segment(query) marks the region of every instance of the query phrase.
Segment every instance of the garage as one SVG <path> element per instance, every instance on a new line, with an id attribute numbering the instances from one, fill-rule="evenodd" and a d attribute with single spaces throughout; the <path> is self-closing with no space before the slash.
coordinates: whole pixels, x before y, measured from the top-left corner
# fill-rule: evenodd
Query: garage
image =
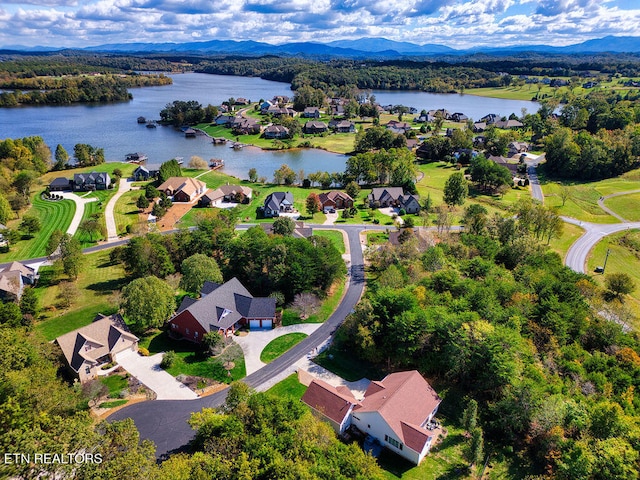
<path id="1" fill-rule="evenodd" d="M 254 329 L 267 328 L 269 329 L 272 328 L 272 320 L 270 319 L 251 319 L 250 322 L 250 329 Z"/>

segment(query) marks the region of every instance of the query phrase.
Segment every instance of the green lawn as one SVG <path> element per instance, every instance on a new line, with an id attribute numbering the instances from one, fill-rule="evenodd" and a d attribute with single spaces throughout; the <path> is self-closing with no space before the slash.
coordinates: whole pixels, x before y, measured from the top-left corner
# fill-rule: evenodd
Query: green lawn
<path id="1" fill-rule="evenodd" d="M 384 373 L 374 366 L 357 358 L 349 353 L 333 346 L 316 356 L 313 361 L 323 367 L 348 381 L 356 381 L 365 378 L 376 380 L 384 377 Z"/>
<path id="2" fill-rule="evenodd" d="M 298 332 L 289 333 L 276 338 L 266 345 L 262 351 L 260 356 L 260 360 L 265 363 L 269 363 L 277 358 L 303 340 L 308 336 L 307 334 Z"/>
<path id="3" fill-rule="evenodd" d="M 32 196 L 32 206 L 24 215 L 36 216 L 40 220 L 41 226 L 41 230 L 32 238 L 19 241 L 11 246 L 9 252 L 0 254 L 0 262 L 41 257 L 46 255 L 45 249 L 47 241 L 54 230 L 66 231 L 71 223 L 76 207 L 74 202 L 70 200 L 51 201 L 40 199 L 40 193 L 44 190 L 38 190 L 38 192 Z M 12 229 L 17 229 L 22 219 L 16 219 L 8 222 L 7 226 Z"/>
<path id="4" fill-rule="evenodd" d="M 138 223 L 138 215 L 139 211 L 136 205 L 136 201 L 142 192 L 141 190 L 132 190 L 125 193 L 117 200 L 114 210 L 114 218 L 116 223 L 116 227 L 118 235 L 126 234 L 128 226 Z"/>
<path id="5" fill-rule="evenodd" d="M 484 206 L 487 210 L 490 216 L 496 213 L 505 214 L 509 208 L 523 198 L 530 198 L 530 193 L 528 189 L 519 187 L 510 189 L 502 196 L 488 195 L 478 191 L 471 187 L 468 198 L 462 207 L 457 207 L 453 212 L 453 224 L 459 224 L 465 208 L 474 203 Z M 443 203 L 444 187 L 447 180 L 453 173 L 457 172 L 456 166 L 442 162 L 432 162 L 430 163 L 418 165 L 418 170 L 424 174 L 423 178 L 416 184 L 421 200 L 430 196 L 433 205 L 435 206 Z M 433 213 L 430 220 L 436 219 Z"/>
<path id="6" fill-rule="evenodd" d="M 118 374 L 100 378 L 100 382 L 104 384 L 108 389 L 110 398 L 117 398 L 122 390 L 128 388 L 128 380 L 123 376 Z"/>
<path id="7" fill-rule="evenodd" d="M 419 466 L 415 466 L 409 462 L 385 449 L 377 461 L 385 471 L 387 478 L 391 479 L 416 480 L 427 480 L 463 478 L 470 478 L 467 468 L 468 464 L 463 457 L 463 449 L 467 440 L 464 436 L 464 431 L 439 416 L 438 418 L 446 429 L 448 433 L 442 442 L 432 447 L 432 449 Z"/>
<path id="8" fill-rule="evenodd" d="M 39 322 L 35 328 L 42 333 L 46 340 L 50 341 L 66 333 L 87 325 L 91 323 L 98 313 L 108 315 L 116 312 L 117 309 L 112 305 L 108 303 L 98 303 L 82 308 L 73 310 L 68 313 Z"/>
<path id="9" fill-rule="evenodd" d="M 127 399 L 119 399 L 121 400 L 116 400 L 103 402 L 98 406 L 101 408 L 113 408 L 124 405 L 129 402 L 128 401 Z"/>
<path id="10" fill-rule="evenodd" d="M 290 308 L 283 309 L 282 324 L 284 326 L 303 323 L 322 323 L 328 319 L 329 317 L 335 310 L 342 299 L 346 283 L 346 278 L 343 277 L 334 283 L 329 295 L 324 300 L 316 312 L 307 318 L 302 320 L 299 315 Z"/>
<path id="11" fill-rule="evenodd" d="M 241 347 L 236 344 L 227 347 L 223 353 L 217 357 L 211 357 L 205 349 L 187 341 L 178 341 L 170 339 L 165 331 L 160 331 L 143 337 L 138 345 L 148 349 L 151 355 L 172 350 L 176 353 L 176 363 L 166 371 L 174 376 L 182 375 L 198 376 L 208 378 L 227 383 L 244 378 L 246 374 L 244 356 Z M 222 365 L 228 361 L 232 361 L 235 365 L 231 371 L 231 377 L 228 376 Z"/>
<path id="12" fill-rule="evenodd" d="M 541 182 L 546 205 L 556 208 L 559 214 L 573 217 L 579 220 L 597 223 L 618 223 L 617 219 L 604 212 L 598 205 L 598 198 L 612 194 L 631 191 L 640 189 L 640 169 L 635 169 L 618 177 L 592 182 L 556 182 L 547 180 L 542 176 Z M 627 196 L 616 197 L 606 200 L 605 205 L 615 211 L 634 216 L 638 210 L 628 198 L 633 198 L 634 194 Z M 563 207 L 560 194 L 563 184 L 569 189 L 569 196 Z M 631 213 L 626 209 L 628 205 L 632 205 Z"/>
<path id="13" fill-rule="evenodd" d="M 269 393 L 281 397 L 290 399 L 299 400 L 306 391 L 307 387 L 298 381 L 298 375 L 294 373 L 266 391 Z"/>
<path id="14" fill-rule="evenodd" d="M 563 227 L 563 232 L 560 238 L 553 238 L 550 244 L 551 250 L 556 251 L 563 259 L 566 255 L 566 254 L 571 246 L 584 232 L 584 230 L 578 226 L 564 222 Z"/>
<path id="15" fill-rule="evenodd" d="M 109 250 L 83 255 L 83 266 L 75 283 L 78 289 L 78 296 L 67 310 L 60 310 L 58 296 L 60 292 L 60 282 L 66 280 L 65 276 L 53 267 L 43 267 L 39 270 L 40 279 L 36 288 L 36 292 L 43 310 L 41 321 L 36 326 L 48 340 L 52 340 L 58 336 L 90 323 L 97 313 L 110 314 L 116 311 L 111 295 L 122 287 L 127 281 L 122 265 L 109 263 Z"/>
<path id="16" fill-rule="evenodd" d="M 96 200 L 85 204 L 82 220 L 83 221 L 94 215 L 99 215 L 100 219 L 105 235 L 99 234 L 94 234 L 92 237 L 85 232 L 77 231 L 75 236 L 81 243 L 83 248 L 86 248 L 95 245 L 98 241 L 106 239 L 106 224 L 104 216 L 104 211 L 109 200 L 116 192 L 115 188 L 110 190 L 104 190 L 86 193 L 79 193 L 79 195 L 88 199 L 93 198 L 98 199 Z"/>
<path id="17" fill-rule="evenodd" d="M 631 310 L 634 314 L 636 318 L 640 318 L 640 251 L 634 249 L 620 241 L 627 235 L 630 241 L 636 245 L 640 245 L 640 230 L 629 230 L 605 237 L 598 243 L 590 253 L 587 262 L 587 273 L 599 284 L 604 286 L 604 281 L 607 274 L 616 273 L 627 273 L 634 280 L 636 287 L 634 291 L 629 295 L 625 296 L 624 302 Z M 606 262 L 605 275 L 594 273 L 596 266 L 603 266 L 605 261 L 607 250 L 610 252 Z"/>
<path id="18" fill-rule="evenodd" d="M 332 241 L 334 245 L 341 254 L 345 254 L 346 250 L 345 247 L 344 238 L 342 232 L 337 230 L 327 230 L 315 229 L 313 234 L 317 236 L 328 238 Z"/>
<path id="19" fill-rule="evenodd" d="M 640 221 L 640 193 L 633 194 L 629 194 L 610 198 L 605 201 L 605 205 L 612 210 L 625 219 L 631 221 Z"/>

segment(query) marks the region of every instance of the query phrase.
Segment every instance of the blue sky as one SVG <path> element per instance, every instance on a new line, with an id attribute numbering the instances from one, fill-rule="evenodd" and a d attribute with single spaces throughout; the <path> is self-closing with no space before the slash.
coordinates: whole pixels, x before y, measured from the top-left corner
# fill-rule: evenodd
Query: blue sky
<path id="1" fill-rule="evenodd" d="M 214 39 L 253 40 L 277 44 L 295 41 L 329 42 L 334 40 L 379 37 L 421 44 L 432 43 L 447 45 L 453 48 L 465 48 L 482 45 L 544 44 L 561 46 L 610 35 L 640 36 L 640 0 L 0 0 L 0 45 L 80 47 L 112 43 L 205 41 Z"/>

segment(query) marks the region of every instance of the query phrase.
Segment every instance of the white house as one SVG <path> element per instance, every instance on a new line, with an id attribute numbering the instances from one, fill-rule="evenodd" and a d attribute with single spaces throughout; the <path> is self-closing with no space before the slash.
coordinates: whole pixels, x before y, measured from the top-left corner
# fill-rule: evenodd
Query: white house
<path id="1" fill-rule="evenodd" d="M 338 433 L 342 433 L 351 425 L 357 427 L 360 431 L 377 439 L 385 447 L 415 464 L 419 464 L 432 446 L 434 435 L 431 423 L 442 399 L 416 370 L 391 374 L 380 381 L 373 381 L 367 389 L 362 400 L 358 401 L 346 387 L 333 387 L 320 380 L 313 380 L 308 389 L 302 397 L 302 401 L 311 407 L 314 412 L 329 422 Z"/>

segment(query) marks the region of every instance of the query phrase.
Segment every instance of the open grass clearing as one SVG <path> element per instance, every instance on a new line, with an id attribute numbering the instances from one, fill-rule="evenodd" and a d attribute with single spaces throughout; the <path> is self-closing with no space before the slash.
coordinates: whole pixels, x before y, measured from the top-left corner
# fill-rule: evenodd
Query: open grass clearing
<path id="1" fill-rule="evenodd" d="M 628 236 L 629 240 L 635 244 L 640 245 L 640 230 L 629 230 L 605 237 L 598 243 L 590 253 L 587 260 L 587 272 L 599 285 L 604 286 L 605 278 L 607 274 L 618 273 L 626 273 L 632 278 L 636 286 L 635 290 L 629 295 L 625 296 L 624 303 L 636 317 L 633 327 L 637 328 L 640 324 L 639 320 L 640 318 L 640 251 L 636 250 L 620 241 L 624 236 Z M 606 258 L 606 266 L 604 275 L 594 272 L 597 266 L 603 266 Z M 607 259 L 607 250 L 609 250 L 609 254 Z"/>
<path id="2" fill-rule="evenodd" d="M 540 176 L 542 189 L 545 197 L 545 204 L 556 209 L 559 214 L 572 217 L 580 220 L 595 223 L 618 223 L 617 219 L 606 213 L 598 204 L 599 198 L 613 194 L 640 190 L 640 169 L 636 169 L 617 177 L 591 182 L 557 182 L 545 178 L 542 171 Z M 605 205 L 615 211 L 625 204 L 624 196 L 607 199 Z M 563 207 L 562 203 L 561 192 L 563 188 L 568 188 L 569 196 Z M 634 212 L 638 209 L 633 207 Z"/>
<path id="3" fill-rule="evenodd" d="M 606 199 L 605 205 L 623 218 L 630 221 L 640 221 L 640 193 L 635 193 L 633 194 L 623 195 Z"/>
<path id="4" fill-rule="evenodd" d="M 341 254 L 345 254 L 345 248 L 344 239 L 343 235 L 341 231 L 333 230 L 326 230 L 316 229 L 312 234 L 321 237 L 329 238 L 340 253 Z"/>
<path id="5" fill-rule="evenodd" d="M 380 379 L 384 377 L 384 373 L 378 368 L 371 364 L 357 358 L 348 352 L 340 349 L 335 346 L 332 346 L 315 357 L 313 361 L 333 373 L 348 381 L 356 381 L 363 378 L 374 379 Z"/>
<path id="6" fill-rule="evenodd" d="M 83 265 L 77 279 L 74 283 L 77 288 L 77 294 L 73 300 L 71 306 L 65 309 L 61 307 L 60 295 L 66 286 L 63 282 L 67 280 L 65 276 L 54 267 L 40 267 L 40 279 L 35 291 L 43 309 L 40 320 L 36 326 L 48 340 L 52 340 L 56 337 L 90 323 L 98 313 L 108 314 L 115 313 L 117 307 L 113 301 L 112 294 L 123 287 L 127 282 L 122 264 L 111 264 L 109 260 L 109 250 L 83 255 Z"/>
<path id="7" fill-rule="evenodd" d="M 296 400 L 300 400 L 307 388 L 307 387 L 299 382 L 297 373 L 294 373 L 275 385 L 268 389 L 267 393 L 283 398 Z"/>
<path id="8" fill-rule="evenodd" d="M 289 333 L 276 338 L 267 344 L 260 354 L 260 360 L 265 363 L 269 363 L 277 358 L 303 340 L 308 336 L 306 333 L 294 332 L 293 333 Z"/>

